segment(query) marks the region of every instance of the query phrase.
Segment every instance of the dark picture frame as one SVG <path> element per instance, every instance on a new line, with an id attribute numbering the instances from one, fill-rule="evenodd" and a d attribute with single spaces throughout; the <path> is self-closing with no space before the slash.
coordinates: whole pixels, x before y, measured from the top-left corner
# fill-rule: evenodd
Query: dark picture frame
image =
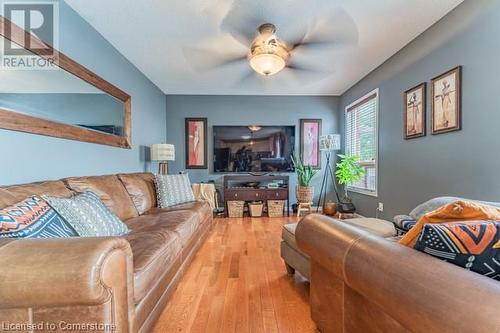
<path id="1" fill-rule="evenodd" d="M 427 106 L 426 102 L 427 86 L 426 81 L 405 91 L 403 100 L 404 112 L 404 139 L 407 140 L 416 138 L 426 136 L 426 130 L 427 124 L 426 120 Z M 409 122 L 409 118 L 413 118 L 411 122 Z"/>
<path id="2" fill-rule="evenodd" d="M 462 88 L 461 84 L 462 80 L 462 66 L 458 66 L 432 79 L 431 84 L 432 112 L 432 134 L 434 135 L 456 131 L 462 130 L 461 100 L 462 98 Z"/>
<path id="3" fill-rule="evenodd" d="M 305 165 L 309 165 L 315 169 L 321 169 L 321 153 L 319 147 L 319 139 L 322 134 L 322 119 L 300 119 L 300 155 Z"/>
<path id="4" fill-rule="evenodd" d="M 185 118 L 185 135 L 186 169 L 207 169 L 208 165 L 207 156 L 208 158 L 207 147 L 207 118 Z"/>

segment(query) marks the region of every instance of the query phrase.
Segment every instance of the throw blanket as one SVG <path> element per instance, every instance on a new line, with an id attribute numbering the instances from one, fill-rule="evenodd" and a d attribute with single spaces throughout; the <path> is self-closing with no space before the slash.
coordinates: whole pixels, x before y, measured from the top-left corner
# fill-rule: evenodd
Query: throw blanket
<path id="1" fill-rule="evenodd" d="M 436 224 L 456 222 L 466 223 L 469 221 L 476 224 L 478 220 L 493 220 L 497 221 L 500 220 L 500 208 L 467 201 L 458 200 L 443 206 L 426 214 L 419 219 L 416 224 L 399 242 L 400 244 L 412 247 L 414 246 L 425 224 Z M 500 241 L 493 247 L 500 248 Z"/>
<path id="2" fill-rule="evenodd" d="M 209 203 L 209 204 L 213 211 L 215 209 L 217 204 L 216 200 L 216 196 L 215 194 L 216 192 L 214 184 L 192 184 L 192 189 L 194 194 L 197 201 L 204 201 Z"/>

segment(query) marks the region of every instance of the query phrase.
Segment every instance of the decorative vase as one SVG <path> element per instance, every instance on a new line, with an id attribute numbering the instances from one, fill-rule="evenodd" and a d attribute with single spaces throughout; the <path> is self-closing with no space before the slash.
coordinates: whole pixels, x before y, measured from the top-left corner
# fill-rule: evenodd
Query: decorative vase
<path id="1" fill-rule="evenodd" d="M 308 186 L 301 186 L 297 185 L 296 189 L 296 193 L 297 201 L 300 203 L 311 203 L 313 202 L 314 192 L 314 187 Z"/>
<path id="2" fill-rule="evenodd" d="M 330 201 L 331 202 L 326 202 L 323 206 L 323 213 L 328 216 L 334 216 L 337 212 L 337 208 L 336 203 L 334 203 Z"/>

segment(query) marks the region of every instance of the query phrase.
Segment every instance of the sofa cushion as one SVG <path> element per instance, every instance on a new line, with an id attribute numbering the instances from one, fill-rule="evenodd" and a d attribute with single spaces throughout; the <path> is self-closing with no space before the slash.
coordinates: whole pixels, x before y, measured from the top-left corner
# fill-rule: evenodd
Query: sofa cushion
<path id="1" fill-rule="evenodd" d="M 153 173 L 134 173 L 132 174 L 119 174 L 118 176 L 124 185 L 136 208 L 140 216 L 144 213 L 157 205 L 156 192 L 154 177 Z"/>
<path id="2" fill-rule="evenodd" d="M 81 237 L 93 237 L 120 236 L 126 234 L 128 230 L 127 226 L 103 204 L 97 195 L 92 192 L 85 192 L 69 198 L 62 198 L 52 197 L 44 195 L 43 197 L 78 233 Z"/>
<path id="3" fill-rule="evenodd" d="M 8 186 L 0 188 L 0 209 L 10 206 L 33 195 L 41 195 L 43 194 L 60 197 L 69 197 L 73 194 L 65 185 L 62 181 L 46 181 L 48 182 L 43 182 L 20 185 Z"/>
<path id="4" fill-rule="evenodd" d="M 162 175 L 156 174 L 155 177 L 156 189 L 157 193 L 158 207 L 165 208 L 175 205 L 195 201 L 194 195 L 189 178 L 187 174 L 171 175 Z"/>
<path id="5" fill-rule="evenodd" d="M 213 214 L 212 210 L 210 206 L 207 202 L 197 201 L 176 205 L 170 207 L 164 208 L 160 208 L 154 207 L 146 212 L 145 214 L 156 214 L 164 212 L 168 212 L 184 210 L 191 211 L 197 214 L 200 220 L 201 225 L 202 224 L 210 219 L 209 218 Z"/>
<path id="6" fill-rule="evenodd" d="M 123 237 L 130 242 L 134 258 L 134 278 L 135 282 L 134 293 L 135 302 L 138 303 L 160 279 L 163 274 L 168 271 L 168 266 L 181 256 L 182 249 L 187 246 L 192 239 L 196 230 L 199 220 L 195 212 L 184 210 L 180 210 L 139 216 L 125 221 L 131 232 Z"/>
<path id="7" fill-rule="evenodd" d="M 50 238 L 73 237 L 79 236 L 74 229 L 62 219 L 59 215 L 47 202 L 37 195 L 34 195 L 11 206 L 3 208 L 0 212 L 0 238 Z"/>
<path id="8" fill-rule="evenodd" d="M 64 181 L 71 190 L 82 193 L 85 192 L 92 192 L 98 195 L 101 201 L 122 220 L 130 219 L 130 218 L 138 216 L 138 213 L 133 202 L 124 186 L 117 176 L 113 175 L 109 175 L 107 176 L 80 177 L 64 179 Z"/>
<path id="9" fill-rule="evenodd" d="M 435 225 L 429 224 L 424 225 L 423 229 L 419 236 L 414 248 L 438 258 L 467 269 L 500 281 L 500 249 L 495 249 L 494 244 L 500 240 L 500 223 L 492 221 L 470 221 L 467 223 L 451 223 Z"/>
<path id="10" fill-rule="evenodd" d="M 168 267 L 181 255 L 181 247 L 178 234 L 165 228 L 159 227 L 155 232 L 148 228 L 146 231 L 132 232 L 124 237 L 130 244 L 133 255 L 134 277 L 134 303 L 139 303 L 147 294 L 160 280 L 163 275 L 168 271 Z"/>
<path id="11" fill-rule="evenodd" d="M 180 242 L 183 247 L 187 244 L 200 224 L 200 221 L 196 212 L 185 210 L 177 210 L 179 211 L 160 212 L 160 213 L 144 215 L 124 221 L 132 232 L 143 232 L 147 231 L 158 232 L 163 232 L 164 230 L 168 232 L 175 232 L 179 237 Z"/>

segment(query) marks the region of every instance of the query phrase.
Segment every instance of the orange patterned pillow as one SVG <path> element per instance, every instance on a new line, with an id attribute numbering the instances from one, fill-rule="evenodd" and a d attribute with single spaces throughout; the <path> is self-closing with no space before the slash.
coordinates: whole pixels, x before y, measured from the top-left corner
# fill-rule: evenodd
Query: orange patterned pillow
<path id="1" fill-rule="evenodd" d="M 478 220 L 500 220 L 500 208 L 467 201 L 458 200 L 443 206 L 422 216 L 415 225 L 399 242 L 400 244 L 413 247 L 425 224 L 437 224 L 455 222 L 467 223 L 467 221 L 471 221 L 473 223 L 477 223 Z M 500 246 L 500 242 L 494 246 Z"/>

